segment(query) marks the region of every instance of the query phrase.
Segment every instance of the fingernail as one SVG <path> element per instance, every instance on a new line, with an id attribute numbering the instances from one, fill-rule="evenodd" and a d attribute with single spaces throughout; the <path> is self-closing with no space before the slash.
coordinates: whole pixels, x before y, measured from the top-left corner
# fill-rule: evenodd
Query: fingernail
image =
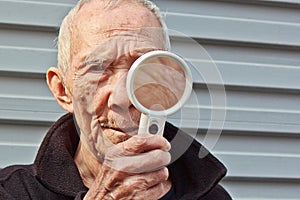
<path id="1" fill-rule="evenodd" d="M 166 147 L 165 150 L 168 151 L 171 149 L 171 143 L 167 141 L 166 143 Z"/>

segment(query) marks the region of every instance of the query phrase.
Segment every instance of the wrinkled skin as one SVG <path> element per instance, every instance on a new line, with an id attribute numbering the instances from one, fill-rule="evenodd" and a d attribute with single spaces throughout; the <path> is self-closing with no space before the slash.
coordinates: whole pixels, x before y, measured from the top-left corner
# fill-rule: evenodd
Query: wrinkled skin
<path id="1" fill-rule="evenodd" d="M 168 181 L 168 171 L 165 166 L 170 162 L 170 155 L 167 153 L 171 147 L 162 137 L 155 135 L 157 136 L 133 137 L 124 142 L 118 144 L 109 148 L 107 152 L 100 172 L 91 186 L 85 198 L 86 199 L 146 199 L 158 199 L 170 189 L 170 184 Z"/>
<path id="2" fill-rule="evenodd" d="M 112 37 L 106 39 L 92 51 L 92 53 L 86 57 L 83 63 L 77 67 L 73 76 L 74 90 L 73 88 L 74 100 L 74 111 L 76 114 L 76 118 L 82 134 L 86 137 L 86 143 L 93 151 L 101 161 L 105 153 L 105 149 L 113 144 L 121 142 L 136 134 L 137 132 L 140 113 L 131 103 L 128 98 L 126 90 L 126 79 L 128 71 L 133 61 L 141 55 L 148 51 L 159 48 L 152 45 L 153 41 L 146 37 L 144 32 L 155 32 L 160 29 L 147 28 L 142 30 L 138 29 L 134 30 L 123 31 Z M 140 39 L 142 42 L 135 42 Z M 105 124 L 101 128 L 100 124 Z M 107 48 L 112 46 L 115 48 Z"/>
<path id="3" fill-rule="evenodd" d="M 71 40 L 72 45 L 71 58 L 71 65 L 67 73 L 65 85 L 72 96 L 71 106 L 65 106 L 69 112 L 74 112 L 80 131 L 80 142 L 74 159 L 84 183 L 89 189 L 84 199 L 158 199 L 168 192 L 171 184 L 168 178 L 168 171 L 166 167 L 170 161 L 170 144 L 165 138 L 155 135 L 136 135 L 140 116 L 140 112 L 130 102 L 126 93 L 125 82 L 128 71 L 132 63 L 141 55 L 152 50 L 163 49 L 162 35 L 159 22 L 151 12 L 140 4 L 125 2 L 112 9 L 106 10 L 96 1 L 92 1 L 83 6 L 75 18 Z"/>

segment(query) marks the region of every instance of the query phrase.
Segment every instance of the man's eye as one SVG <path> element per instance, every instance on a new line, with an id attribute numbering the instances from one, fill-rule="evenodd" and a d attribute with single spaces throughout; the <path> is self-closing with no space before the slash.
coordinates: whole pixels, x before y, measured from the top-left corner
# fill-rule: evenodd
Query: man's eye
<path id="1" fill-rule="evenodd" d="M 105 67 L 101 65 L 94 65 L 90 67 L 89 70 L 92 71 L 104 71 L 105 69 Z"/>

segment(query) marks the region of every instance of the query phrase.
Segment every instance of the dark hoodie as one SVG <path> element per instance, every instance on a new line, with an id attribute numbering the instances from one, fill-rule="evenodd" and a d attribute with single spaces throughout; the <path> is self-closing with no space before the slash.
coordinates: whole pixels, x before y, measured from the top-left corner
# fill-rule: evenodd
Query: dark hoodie
<path id="1" fill-rule="evenodd" d="M 74 123 L 72 114 L 66 114 L 55 123 L 48 132 L 43 141 L 37 155 L 36 159 L 32 165 L 15 165 L 0 170 L 0 200 L 40 200 L 44 199 L 48 200 L 79 199 L 83 199 L 88 189 L 84 185 L 80 176 L 77 168 L 73 160 L 79 140 L 79 138 Z M 191 144 L 181 157 L 168 166 L 172 185 L 172 189 L 164 199 L 198 200 L 196 199 L 207 200 L 231 200 L 230 195 L 217 183 L 226 175 L 226 169 L 217 159 L 210 154 L 201 159 L 197 158 L 201 145 L 186 134 L 167 122 L 164 135 L 170 142 L 176 136 L 176 140 L 183 144 Z M 171 149 L 171 155 L 176 152 Z M 172 149 L 175 149 L 173 145 Z"/>

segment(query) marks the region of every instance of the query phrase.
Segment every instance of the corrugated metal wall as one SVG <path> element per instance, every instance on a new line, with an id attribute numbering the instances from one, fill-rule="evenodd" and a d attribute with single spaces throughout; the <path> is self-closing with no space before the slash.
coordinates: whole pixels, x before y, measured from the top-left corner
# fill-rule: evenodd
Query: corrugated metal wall
<path id="1" fill-rule="evenodd" d="M 166 14 L 167 25 L 171 29 L 179 31 L 195 39 L 205 48 L 220 70 L 225 85 L 227 98 L 226 119 L 220 139 L 212 151 L 224 162 L 228 169 L 228 177 L 222 182 L 234 199 L 241 200 L 259 199 L 293 200 L 300 199 L 300 0 L 213 1 L 183 0 L 157 0 L 156 2 Z M 56 104 L 46 85 L 44 74 L 49 66 L 56 66 L 56 50 L 54 40 L 61 20 L 65 14 L 76 1 L 72 0 L 0 0 L 0 167 L 15 163 L 28 163 L 32 162 L 40 142 L 51 123 L 64 113 Z M 195 77 L 195 90 L 201 100 L 199 107 L 201 116 L 199 134 L 200 141 L 205 136 L 209 120 L 209 94 L 201 77 Z M 200 62 L 192 46 L 185 40 L 176 34 L 171 38 L 174 52 L 185 52 L 194 63 Z M 194 128 L 196 120 L 193 116 L 187 116 L 187 128 Z M 176 121 L 176 114 L 171 120 Z"/>

